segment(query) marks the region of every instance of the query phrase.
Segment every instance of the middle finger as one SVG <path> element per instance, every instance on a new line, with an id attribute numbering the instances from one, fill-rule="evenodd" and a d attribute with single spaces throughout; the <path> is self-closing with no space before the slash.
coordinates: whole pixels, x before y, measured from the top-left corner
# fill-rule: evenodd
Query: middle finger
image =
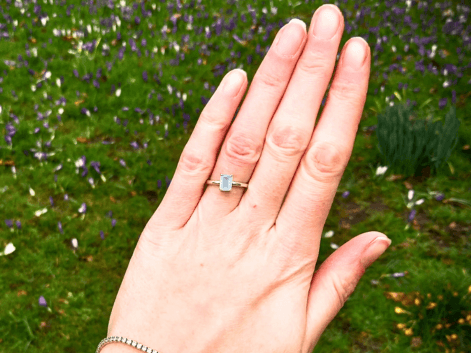
<path id="1" fill-rule="evenodd" d="M 336 57 L 344 26 L 343 17 L 340 11 L 336 6 L 328 4 L 320 7 L 313 16 L 308 34 L 308 40 L 302 55 L 298 62 L 285 94 L 269 127 L 262 154 L 254 172 L 248 189 L 240 203 L 239 208 L 247 218 L 260 220 L 262 217 L 267 227 L 271 227 L 278 213 L 286 193 L 303 154 L 309 144 L 320 105 L 333 72 Z"/>
<path id="2" fill-rule="evenodd" d="M 250 178 L 259 159 L 269 123 L 287 87 L 294 68 L 305 43 L 306 27 L 302 21 L 294 20 L 287 24 L 278 32 L 273 44 L 256 73 L 246 97 L 237 116 L 226 137 L 211 176 L 211 180 L 220 180 L 220 174 L 232 174 L 235 182 L 246 183 Z M 245 189 L 234 186 L 230 192 L 220 192 L 219 187 L 209 186 L 205 191 L 199 203 L 203 213 L 212 217 L 224 216 L 231 212 L 239 203 Z"/>

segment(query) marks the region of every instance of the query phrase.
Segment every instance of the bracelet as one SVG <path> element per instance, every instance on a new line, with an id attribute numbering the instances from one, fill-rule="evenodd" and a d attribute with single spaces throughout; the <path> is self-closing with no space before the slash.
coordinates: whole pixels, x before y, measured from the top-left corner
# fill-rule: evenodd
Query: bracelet
<path id="1" fill-rule="evenodd" d="M 117 342 L 118 343 L 123 343 L 131 346 L 143 352 L 152 353 L 160 353 L 157 351 L 145 346 L 142 344 L 124 337 L 116 336 L 112 336 L 110 337 L 104 338 L 99 344 L 97 348 L 96 353 L 99 353 L 103 347 L 111 343 Z"/>

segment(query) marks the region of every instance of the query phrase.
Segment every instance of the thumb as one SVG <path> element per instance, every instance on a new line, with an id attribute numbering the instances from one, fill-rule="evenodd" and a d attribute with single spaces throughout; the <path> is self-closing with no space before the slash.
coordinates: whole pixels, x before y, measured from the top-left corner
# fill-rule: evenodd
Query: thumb
<path id="1" fill-rule="evenodd" d="M 385 235 L 378 232 L 368 232 L 355 237 L 343 245 L 327 258 L 313 276 L 308 296 L 307 313 L 306 344 L 311 346 L 304 352 L 311 352 L 324 330 L 337 314 L 353 291 L 364 273 L 367 267 L 373 263 L 389 246 L 392 241 Z"/>

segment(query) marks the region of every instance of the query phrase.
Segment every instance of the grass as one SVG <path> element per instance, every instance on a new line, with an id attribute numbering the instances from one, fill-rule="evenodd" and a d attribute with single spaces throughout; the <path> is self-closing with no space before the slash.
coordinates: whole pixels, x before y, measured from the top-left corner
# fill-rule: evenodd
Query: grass
<path id="1" fill-rule="evenodd" d="M 175 170 L 176 163 L 204 105 L 225 73 L 238 66 L 246 70 L 250 81 L 280 26 L 296 17 L 308 22 L 321 1 L 227 1 L 181 1 L 182 9 L 175 3 L 156 1 L 143 3 L 149 16 L 143 16 L 138 2 L 114 3 L 114 8 L 84 5 L 78 1 L 61 2 L 49 0 L 15 7 L 13 2 L 2 3 L 0 51 L 0 135 L 12 137 L 0 140 L 0 249 L 12 242 L 17 251 L 0 258 L 0 352 L 92 352 L 106 333 L 107 323 L 116 293 L 141 230 L 161 200 Z M 469 116 L 470 48 L 469 7 L 454 2 L 411 2 L 410 8 L 401 2 L 348 1 L 339 4 L 347 23 L 341 46 L 351 36 L 363 36 L 371 45 L 373 58 L 369 92 L 351 161 L 344 175 L 324 230 L 334 230 L 334 236 L 321 242 L 319 264 L 333 252 L 330 242 L 340 245 L 361 232 L 375 229 L 388 234 L 394 244 L 365 274 L 353 295 L 323 335 L 314 352 L 410 352 L 471 351 L 469 329 L 471 322 L 457 323 L 471 308 L 468 291 L 471 284 L 471 208 L 471 125 Z M 425 116 L 443 117 L 451 104 L 455 105 L 460 125 L 458 145 L 439 174 L 405 178 L 387 171 L 382 177 L 374 174 L 381 161 L 375 129 L 378 114 L 391 104 L 410 101 Z M 392 293 L 415 293 L 436 299 L 437 308 L 421 311 L 422 306 L 388 300 Z M 407 195 L 410 188 L 426 202 L 415 207 L 416 217 L 410 222 Z M 456 324 L 433 331 L 426 323 L 436 325 L 445 320 Z M 415 324 L 410 336 L 397 323 Z M 445 198 L 438 202 L 432 192 L 443 193 Z M 77 164 L 84 155 L 87 172 Z M 44 296 L 48 307 L 38 305 L 40 296 Z M 89 31 L 84 38 L 74 38 L 73 34 Z M 413 314 L 396 314 L 397 306 Z M 84 202 L 88 208 L 84 214 L 78 211 Z M 95 39 L 97 48 L 84 49 Z M 72 238 L 78 241 L 78 249 L 71 247 Z M 34 213 L 45 208 L 47 212 L 37 217 Z M 127 43 L 123 58 L 118 51 Z M 99 162 L 99 173 L 90 163 Z"/>

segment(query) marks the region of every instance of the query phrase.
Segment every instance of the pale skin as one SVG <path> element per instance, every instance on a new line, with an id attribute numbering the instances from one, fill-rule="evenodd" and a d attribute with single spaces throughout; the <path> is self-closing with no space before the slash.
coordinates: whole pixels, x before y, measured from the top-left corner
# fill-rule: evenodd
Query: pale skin
<path id="1" fill-rule="evenodd" d="M 342 14 L 335 5 L 323 5 L 314 14 L 309 27 L 297 19 L 282 27 L 255 75 L 244 100 L 248 84 L 245 72 L 236 68 L 226 75 L 201 114 L 190 138 L 182 153 L 171 183 L 160 205 L 144 229 L 133 254 L 112 310 L 107 336 L 125 336 L 163 353 L 244 352 L 311 352 L 327 326 L 337 314 L 353 291 L 367 267 L 387 249 L 391 242 L 383 233 L 369 232 L 354 237 L 339 248 L 315 271 L 323 228 L 342 175 L 350 157 L 367 93 L 371 58 L 370 49 L 362 37 L 351 38 L 343 48 L 337 65 L 336 58 L 344 26 Z M 248 189 L 235 187 L 229 192 L 221 192 L 217 186 L 206 186 L 206 179 L 218 180 L 221 174 L 233 174 L 234 181 L 250 183 Z M 138 352 L 135 348 L 119 343 L 111 343 L 102 352 Z M 330 91 L 322 114 L 317 118 L 322 99 L 332 78 Z M 233 124 L 231 120 L 240 104 L 241 108 Z"/>

